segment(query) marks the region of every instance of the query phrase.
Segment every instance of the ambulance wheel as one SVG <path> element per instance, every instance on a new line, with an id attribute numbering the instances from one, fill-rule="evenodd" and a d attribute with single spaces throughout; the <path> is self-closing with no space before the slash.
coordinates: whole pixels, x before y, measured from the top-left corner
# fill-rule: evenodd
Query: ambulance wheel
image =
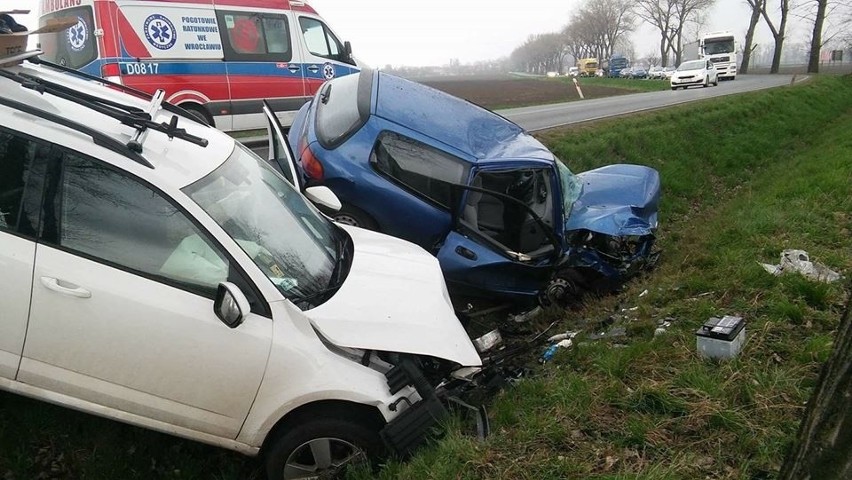
<path id="1" fill-rule="evenodd" d="M 205 109 L 199 105 L 193 104 L 188 104 L 180 106 L 189 113 L 194 119 L 203 124 L 209 126 L 213 125 L 212 119 Z"/>

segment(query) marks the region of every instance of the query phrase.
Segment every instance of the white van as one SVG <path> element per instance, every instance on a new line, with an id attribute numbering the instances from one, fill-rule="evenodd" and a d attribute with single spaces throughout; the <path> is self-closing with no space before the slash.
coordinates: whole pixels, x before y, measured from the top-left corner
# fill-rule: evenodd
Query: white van
<path id="1" fill-rule="evenodd" d="M 348 42 L 341 42 L 314 9 L 304 2 L 281 0 L 41 0 L 39 25 L 55 18 L 70 17 L 79 21 L 64 34 L 45 36 L 40 43 L 46 60 L 122 83 L 149 93 L 164 88 L 166 100 L 184 108 L 208 123 L 226 131 L 264 128 L 266 124 L 261 108 L 261 99 L 268 99 L 281 120 L 288 126 L 298 108 L 313 95 L 324 81 L 359 71 Z"/>

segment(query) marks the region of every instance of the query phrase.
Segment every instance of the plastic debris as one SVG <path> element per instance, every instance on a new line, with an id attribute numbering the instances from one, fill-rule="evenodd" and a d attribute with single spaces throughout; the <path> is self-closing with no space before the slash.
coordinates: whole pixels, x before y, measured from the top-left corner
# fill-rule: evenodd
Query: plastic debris
<path id="1" fill-rule="evenodd" d="M 560 341 L 549 346 L 544 352 L 539 359 L 539 363 L 545 363 L 551 360 L 555 355 L 557 351 L 561 348 L 570 348 L 573 344 L 572 339 L 565 339 Z"/>
<path id="2" fill-rule="evenodd" d="M 766 271 L 773 275 L 778 276 L 787 272 L 797 272 L 812 280 L 828 283 L 834 282 L 842 278 L 840 274 L 831 270 L 823 264 L 811 262 L 808 253 L 803 250 L 784 250 L 781 254 L 780 264 L 776 265 L 766 264 L 758 262 Z"/>
<path id="3" fill-rule="evenodd" d="M 554 335 L 548 338 L 548 342 L 552 343 L 555 342 L 559 342 L 566 339 L 573 339 L 580 332 L 573 332 L 569 331 L 564 333 Z"/>
<path id="4" fill-rule="evenodd" d="M 646 288 L 644 291 L 639 294 L 639 296 L 640 298 L 646 296 L 649 292 Z"/>

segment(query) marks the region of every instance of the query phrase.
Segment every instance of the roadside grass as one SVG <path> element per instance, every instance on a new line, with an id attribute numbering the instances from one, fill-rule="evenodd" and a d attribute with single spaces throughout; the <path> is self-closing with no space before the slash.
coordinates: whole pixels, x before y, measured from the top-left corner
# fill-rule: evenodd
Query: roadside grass
<path id="1" fill-rule="evenodd" d="M 670 89 L 670 84 L 668 80 L 650 79 L 635 79 L 617 78 L 595 77 L 582 77 L 577 79 L 581 87 L 588 86 L 617 88 L 634 92 L 663 91 Z M 572 78 L 561 77 L 560 80 L 573 85 Z"/>
<path id="2" fill-rule="evenodd" d="M 550 479 L 581 478 L 610 479 L 773 478 L 797 429 L 820 366 L 829 353 L 845 293 L 841 284 L 816 284 L 796 276 L 772 277 L 755 262 L 776 263 L 783 248 L 799 248 L 848 277 L 852 271 L 852 161 L 852 77 L 817 77 L 807 84 L 723 98 L 542 135 L 542 140 L 576 172 L 621 161 L 657 167 L 663 182 L 660 243 L 664 255 L 656 270 L 631 282 L 621 294 L 589 299 L 578 311 L 547 313 L 562 319 L 560 329 L 583 329 L 575 344 L 493 399 L 488 406 L 493 433 L 484 443 L 475 440 L 462 420 L 451 419 L 444 434 L 406 462 L 390 461 L 377 475 L 384 479 Z M 0 392 L 0 477 L 5 480 L 42 479 L 261 479 L 256 462 L 232 453 Z M 700 360 L 696 354 L 693 332 L 711 315 L 740 314 L 747 320 L 748 340 L 738 359 L 723 363 Z M 628 333 L 626 338 L 588 339 L 594 325 L 611 316 L 622 316 L 625 307 L 639 307 L 619 320 Z M 658 320 L 672 317 L 672 325 L 664 335 L 652 336 Z M 373 478 L 372 473 L 354 472 L 352 478 Z"/>
<path id="3" fill-rule="evenodd" d="M 565 312 L 561 328 L 580 329 L 634 306 L 639 308 L 621 319 L 629 337 L 588 341 L 582 332 L 571 349 L 560 351 L 555 359 L 498 396 L 489 407 L 493 433 L 483 444 L 461 434 L 460 427 L 451 423 L 447 436 L 405 463 L 391 462 L 380 472 L 380 478 L 644 479 L 739 478 L 774 478 L 796 431 L 822 362 L 828 357 L 845 296 L 844 283 L 818 284 L 796 275 L 772 277 L 756 262 L 777 263 L 781 250 L 796 247 L 849 277 L 852 267 L 852 135 L 852 77 L 818 77 L 808 84 L 722 99 L 541 135 L 542 140 L 576 172 L 621 161 L 657 167 L 663 181 L 660 245 L 664 252 L 659 267 L 644 277 L 632 281 L 620 295 L 590 300 L 579 312 Z M 747 342 L 738 359 L 721 363 L 698 358 L 693 333 L 710 315 L 738 314 L 747 320 Z M 673 326 L 656 338 L 645 326 L 670 317 Z"/>

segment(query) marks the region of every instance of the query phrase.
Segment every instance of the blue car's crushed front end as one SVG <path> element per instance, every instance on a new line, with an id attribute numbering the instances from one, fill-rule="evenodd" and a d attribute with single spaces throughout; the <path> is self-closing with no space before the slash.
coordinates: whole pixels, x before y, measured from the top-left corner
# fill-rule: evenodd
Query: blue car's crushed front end
<path id="1" fill-rule="evenodd" d="M 612 288 L 645 268 L 653 266 L 658 257 L 658 252 L 654 251 L 655 232 L 658 225 L 658 207 L 660 195 L 660 179 L 657 171 L 648 167 L 637 165 L 616 164 L 581 173 L 576 176 L 583 182 L 583 192 L 574 204 L 566 224 L 566 267 L 581 272 L 583 283 L 592 288 Z"/>

